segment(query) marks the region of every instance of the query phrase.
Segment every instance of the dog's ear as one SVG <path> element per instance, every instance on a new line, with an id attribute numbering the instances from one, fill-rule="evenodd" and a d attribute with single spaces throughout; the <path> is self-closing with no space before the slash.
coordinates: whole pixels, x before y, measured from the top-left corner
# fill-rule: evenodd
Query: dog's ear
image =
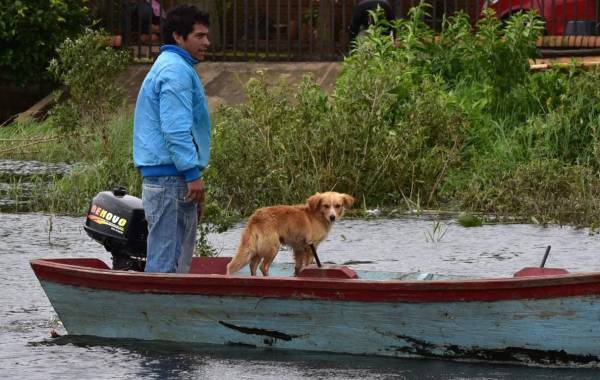
<path id="1" fill-rule="evenodd" d="M 346 207 L 351 207 L 355 201 L 355 198 L 347 194 L 342 194 L 342 196 L 343 202 Z"/>
<path id="2" fill-rule="evenodd" d="M 307 202 L 310 209 L 315 211 L 319 209 L 321 200 L 322 198 L 320 193 L 318 191 L 317 193 L 308 198 Z"/>

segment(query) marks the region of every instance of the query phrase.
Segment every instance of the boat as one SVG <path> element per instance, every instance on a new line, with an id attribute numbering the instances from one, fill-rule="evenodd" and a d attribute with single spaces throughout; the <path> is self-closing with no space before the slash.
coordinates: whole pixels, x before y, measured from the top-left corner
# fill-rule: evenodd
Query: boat
<path id="1" fill-rule="evenodd" d="M 560 268 L 526 268 L 507 278 L 472 278 L 418 272 L 404 273 L 354 270 L 346 266 L 327 264 L 306 266 L 297 276 L 293 276 L 293 264 L 277 264 L 271 267 L 271 277 L 251 276 L 245 271 L 232 276 L 224 274 L 230 257 L 194 257 L 189 274 L 164 274 L 112 269 L 101 260 L 93 258 L 32 259 L 31 267 L 69 335 L 246 346 L 368 355 L 535 363 L 545 365 L 598 365 L 600 351 L 600 273 L 572 273 Z"/>
<path id="2" fill-rule="evenodd" d="M 293 264 L 276 263 L 270 267 L 270 277 L 250 276 L 247 268 L 235 275 L 226 275 L 226 267 L 231 257 L 194 257 L 188 274 L 145 273 L 147 229 L 142 200 L 127 194 L 124 187 L 98 193 L 91 201 L 84 228 L 89 236 L 104 246 L 112 255 L 112 266 L 97 258 L 65 258 L 32 260 L 30 265 L 69 335 L 108 338 L 234 345 L 368 355 L 518 362 L 547 365 L 598 365 L 600 352 L 600 273 L 571 273 L 561 268 L 545 268 L 549 245 L 539 268 L 524 268 L 508 278 L 482 278 L 415 272 L 405 273 L 357 270 L 344 265 L 322 264 L 313 249 L 316 264 L 305 267 L 295 276 Z"/>

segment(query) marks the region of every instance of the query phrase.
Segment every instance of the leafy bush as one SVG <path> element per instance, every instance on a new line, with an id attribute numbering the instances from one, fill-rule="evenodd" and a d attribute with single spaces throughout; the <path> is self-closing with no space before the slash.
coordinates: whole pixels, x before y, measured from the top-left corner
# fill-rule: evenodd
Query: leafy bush
<path id="1" fill-rule="evenodd" d="M 125 51 L 120 51 L 113 49 L 107 45 L 107 36 L 101 32 L 90 29 L 86 29 L 84 33 L 75 39 L 67 38 L 57 49 L 57 57 L 50 62 L 49 70 L 52 74 L 64 87 L 63 92 L 58 95 L 64 97 L 52 111 L 52 118 L 59 127 L 64 130 L 74 130 L 85 124 L 95 125 L 102 127 L 104 119 L 121 106 L 124 100 L 124 91 L 119 85 L 116 80 L 130 62 L 130 55 Z"/>
<path id="2" fill-rule="evenodd" d="M 533 14 L 518 14 L 503 29 L 492 13 L 487 12 L 474 30 L 463 14 L 447 19 L 438 38 L 422 21 L 428 9 L 423 5 L 411 10 L 411 17 L 391 23 L 399 39 L 387 35 L 384 20 L 374 25 L 358 41 L 351 55 L 346 58 L 332 94 L 325 94 L 311 76 L 294 86 L 283 82 L 270 86 L 261 75 L 247 83 L 247 103 L 221 108 L 214 116 L 213 148 L 210 166 L 205 174 L 208 186 L 206 216 L 213 225 L 203 227 L 203 232 L 230 225 L 235 210 L 244 215 L 263 205 L 302 202 L 312 193 L 332 189 L 351 193 L 365 206 L 455 207 L 504 215 L 530 217 L 539 221 L 597 225 L 600 213 L 600 70 L 584 70 L 576 65 L 534 73 L 529 70 L 529 59 L 536 56 L 534 43 L 542 28 Z M 107 107 L 95 104 L 83 85 L 96 80 L 80 70 L 73 54 L 66 54 L 65 63 L 76 70 L 57 70 L 81 97 L 73 100 L 70 110 L 88 120 L 54 147 L 38 154 L 53 157 L 65 153 L 90 164 L 55 182 L 50 192 L 40 185 L 38 199 L 56 210 L 82 209 L 92 195 L 117 183 L 129 183 L 132 194 L 139 194 L 139 178 L 131 162 L 131 120 L 125 120 L 100 131 L 86 112 L 93 108 L 101 121 L 108 117 Z M 93 56 L 101 57 L 101 48 Z"/>
<path id="3" fill-rule="evenodd" d="M 516 14 L 504 26 L 488 8 L 474 29 L 465 13 L 445 19 L 442 33 L 436 37 L 423 21 L 428 17 L 426 3 L 409 11 L 409 18 L 388 23 L 375 13 L 376 22 L 357 42 L 350 56 L 346 58 L 332 94 L 326 95 L 310 77 L 297 86 L 282 84 L 269 87 L 260 76 L 248 84 L 246 105 L 222 108 L 216 115 L 213 156 L 208 174 L 222 201 L 245 213 L 265 204 L 300 202 L 313 192 L 334 189 L 351 193 L 368 206 L 397 206 L 404 201 L 409 206 L 434 207 L 453 205 L 474 210 L 514 215 L 535 215 L 539 220 L 587 223 L 600 216 L 600 195 L 596 189 L 600 172 L 600 70 L 584 71 L 577 67 L 531 73 L 528 61 L 538 55 L 534 44 L 543 31 L 543 24 L 534 13 Z M 395 31 L 396 39 L 385 32 L 390 26 Z"/>
<path id="4" fill-rule="evenodd" d="M 131 121 L 124 103 L 124 93 L 117 80 L 127 66 L 130 59 L 128 53 L 107 47 L 105 35 L 100 32 L 87 29 L 77 39 L 65 39 L 57 50 L 58 56 L 50 62 L 49 70 L 63 86 L 57 102 L 47 119 L 31 128 L 16 123 L 2 132 L 7 141 L 25 141 L 10 152 L 32 158 L 77 163 L 74 169 L 64 176 L 55 178 L 50 185 L 45 184 L 46 178 L 40 178 L 38 185 L 34 187 L 31 206 L 55 212 L 80 213 L 86 208 L 91 197 L 99 191 L 111 189 L 117 185 L 127 185 L 131 193 L 139 193 L 140 177 L 133 167 L 131 148 Z M 42 137 L 31 136 L 32 131 Z M 24 139 L 29 133 L 30 141 Z"/>
<path id="5" fill-rule="evenodd" d="M 29 83 L 40 83 L 50 79 L 46 72 L 46 68 L 51 58 L 55 56 L 55 50 L 63 41 L 67 37 L 72 37 L 81 32 L 87 21 L 87 0 L 9 0 L 1 2 L 0 12 L 0 67 L 3 81 L 21 85 L 25 85 Z"/>
<path id="6" fill-rule="evenodd" d="M 543 159 L 537 158 L 530 162 L 524 162 L 512 171 L 498 172 L 499 178 L 485 186 L 481 186 L 481 182 L 475 182 L 460 195 L 464 200 L 480 211 L 520 217 L 524 219 L 533 219 L 543 223 L 562 223 L 566 222 L 583 225 L 598 225 L 598 215 L 600 215 L 600 196 L 598 175 L 589 168 L 581 165 L 567 165 L 556 159 Z"/>

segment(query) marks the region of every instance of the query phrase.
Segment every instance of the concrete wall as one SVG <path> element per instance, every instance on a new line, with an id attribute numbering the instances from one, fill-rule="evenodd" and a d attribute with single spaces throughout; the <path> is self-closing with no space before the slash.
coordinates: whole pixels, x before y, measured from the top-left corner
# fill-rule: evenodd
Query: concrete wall
<path id="1" fill-rule="evenodd" d="M 272 84 L 282 79 L 292 83 L 297 83 L 307 74 L 312 74 L 319 85 L 326 91 L 332 91 L 336 78 L 341 68 L 341 64 L 336 62 L 280 63 L 212 62 L 204 62 L 195 66 L 204 84 L 210 110 L 214 111 L 220 104 L 239 104 L 245 100 L 245 86 L 249 79 L 256 76 L 258 71 L 262 71 L 267 81 Z M 50 94 L 50 89 L 23 89 L 4 87 L 0 86 L 0 125 L 7 119 L 20 113 L 23 118 L 38 117 L 42 115 L 52 106 L 53 97 L 44 95 Z M 134 105 L 142 82 L 150 68 L 152 64 L 134 64 L 127 69 L 118 80 L 126 90 L 128 103 Z"/>
<path id="2" fill-rule="evenodd" d="M 214 110 L 219 104 L 239 104 L 245 100 L 244 87 L 250 78 L 257 76 L 257 71 L 263 71 L 268 83 L 274 83 L 281 79 L 294 83 L 299 82 L 305 74 L 312 73 L 316 81 L 326 91 L 332 91 L 337 76 L 341 68 L 341 64 L 337 62 L 282 63 L 210 62 L 203 62 L 196 66 L 204 85 L 210 109 Z M 141 84 L 151 65 L 132 65 L 124 75 L 123 83 L 127 91 L 129 104 L 134 104 Z"/>

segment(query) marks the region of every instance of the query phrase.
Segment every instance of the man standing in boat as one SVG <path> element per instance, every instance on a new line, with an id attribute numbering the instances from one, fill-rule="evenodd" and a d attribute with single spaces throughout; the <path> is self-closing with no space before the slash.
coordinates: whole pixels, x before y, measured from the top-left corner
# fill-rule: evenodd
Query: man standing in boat
<path id="1" fill-rule="evenodd" d="M 197 223 L 204 203 L 204 184 L 201 171 L 208 165 L 210 145 L 210 117 L 202 83 L 193 66 L 203 59 L 209 46 L 208 32 L 210 16 L 191 5 L 179 5 L 168 12 L 163 31 L 164 44 L 160 50 L 160 54 L 143 81 L 137 100 L 134 117 L 133 156 L 135 166 L 143 177 L 142 198 L 148 228 L 146 272 L 166 272 L 188 273 L 195 248 Z"/>

